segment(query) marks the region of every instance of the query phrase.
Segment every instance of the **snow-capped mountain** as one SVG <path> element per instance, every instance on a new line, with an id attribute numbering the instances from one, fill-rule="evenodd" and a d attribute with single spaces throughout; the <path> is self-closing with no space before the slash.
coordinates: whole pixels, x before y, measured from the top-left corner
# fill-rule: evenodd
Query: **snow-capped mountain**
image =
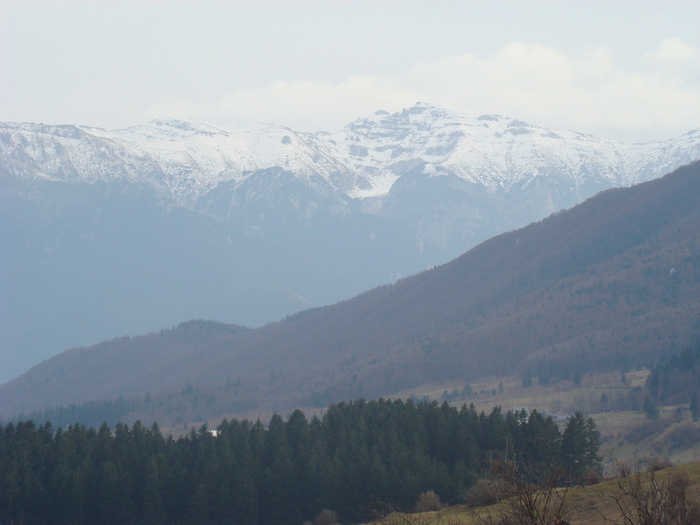
<path id="1" fill-rule="evenodd" d="M 418 241 L 426 236 L 455 255 L 495 233 L 518 227 L 577 203 L 605 188 L 630 185 L 657 177 L 700 157 L 700 128 L 676 139 L 644 144 L 625 144 L 570 131 L 555 131 L 492 114 L 471 118 L 459 112 L 421 103 L 393 115 L 382 111 L 351 123 L 338 133 L 302 133 L 276 126 L 229 128 L 196 121 L 159 120 L 119 131 L 76 126 L 52 126 L 8 123 L 0 126 L 0 162 L 3 168 L 22 181 L 50 180 L 74 184 L 102 182 L 128 182 L 148 185 L 167 201 L 224 218 L 237 217 L 254 199 L 263 202 L 270 198 L 270 168 L 281 168 L 311 192 L 303 214 L 314 214 L 327 203 L 334 213 L 348 214 L 348 206 L 386 218 L 414 223 Z M 284 200 L 295 201 L 293 196 L 277 195 Z M 499 210 L 496 218 L 488 210 Z M 436 213 L 443 215 L 436 224 Z"/>
<path id="2" fill-rule="evenodd" d="M 21 123 L 0 123 L 0 252 L 3 262 L 0 297 L 0 354 L 12 350 L 18 356 L 8 375 L 24 369 L 31 349 L 43 358 L 70 345 L 90 344 L 102 338 L 157 329 L 197 317 L 257 326 L 303 308 L 334 302 L 451 259 L 487 238 L 525 225 L 580 202 L 602 190 L 651 180 L 700 157 L 700 128 L 668 141 L 640 144 L 624 144 L 570 131 L 555 131 L 496 115 L 468 116 L 459 112 L 421 103 L 393 114 L 381 111 L 355 121 L 336 133 L 304 133 L 278 126 L 225 127 L 192 120 L 159 120 L 122 130 Z"/>
<path id="3" fill-rule="evenodd" d="M 546 178 L 557 178 L 575 190 L 593 181 L 613 186 L 628 185 L 652 179 L 700 156 L 700 128 L 679 138 L 645 144 L 625 144 L 570 131 L 555 131 L 492 114 L 471 118 L 459 112 L 420 103 L 395 115 L 382 111 L 357 120 L 336 133 L 303 133 L 277 126 L 229 128 L 191 120 L 155 120 L 147 124 L 114 131 L 81 126 L 53 126 L 7 123 L 0 125 L 0 159 L 4 168 L 21 180 L 46 179 L 70 183 L 83 183 L 124 181 L 148 183 L 178 204 L 189 205 L 224 181 L 240 185 L 254 172 L 273 167 L 281 167 L 309 185 L 323 184 L 355 200 L 386 196 L 396 180 L 419 164 L 429 177 L 450 174 L 493 191 L 509 191 L 516 185 L 525 186 Z"/>

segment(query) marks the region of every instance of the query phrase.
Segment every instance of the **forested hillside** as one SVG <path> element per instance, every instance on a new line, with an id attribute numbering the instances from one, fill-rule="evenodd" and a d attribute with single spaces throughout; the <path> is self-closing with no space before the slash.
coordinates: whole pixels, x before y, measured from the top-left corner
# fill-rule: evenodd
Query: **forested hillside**
<path id="1" fill-rule="evenodd" d="M 645 386 L 657 400 L 666 403 L 692 403 L 694 398 L 696 406 L 693 416 L 697 418 L 700 414 L 697 402 L 698 393 L 700 393 L 700 346 L 689 348 L 677 355 L 672 356 L 667 362 L 658 365 L 652 369 Z"/>
<path id="2" fill-rule="evenodd" d="M 201 321 L 141 337 L 116 339 L 89 348 L 73 349 L 48 360 L 0 388 L 0 414 L 7 418 L 19 412 L 110 399 L 140 400 L 126 420 L 158 420 L 162 425 L 209 420 L 252 412 L 326 406 L 336 401 L 384 396 L 433 381 L 470 382 L 488 375 L 524 374 L 558 379 L 589 372 L 651 366 L 698 342 L 700 331 L 700 163 L 692 164 L 660 179 L 625 189 L 609 190 L 572 209 L 487 241 L 447 264 L 328 307 L 310 310 L 255 330 L 227 329 Z M 193 329 L 199 336 L 185 337 Z"/>
<path id="3" fill-rule="evenodd" d="M 420 103 L 396 113 L 379 112 L 356 120 L 337 133 L 306 133 L 279 126 L 254 126 L 236 129 L 192 120 L 161 119 L 126 129 L 108 130 L 82 126 L 0 122 L 0 255 L 3 271 L 0 277 L 0 352 L 4 357 L 0 382 L 7 381 L 66 348 L 94 343 L 117 336 L 140 334 L 200 318 L 258 327 L 305 308 L 331 304 L 378 286 L 446 262 L 487 239 L 575 205 L 605 189 L 654 179 L 700 157 L 700 129 L 667 141 L 644 144 L 623 144 L 570 131 L 547 129 L 511 118 L 488 114 L 475 118 L 458 111 Z"/>
<path id="4" fill-rule="evenodd" d="M 266 427 L 259 421 L 223 421 L 216 437 L 203 427 L 177 439 L 163 437 L 156 426 L 118 424 L 113 432 L 106 424 L 95 430 L 78 425 L 56 430 L 49 424 L 38 426 L 28 420 L 0 428 L 0 523 L 125 525 L 131 523 L 173 524 L 286 525 L 310 520 L 325 508 L 337 512 L 343 524 L 367 521 L 380 503 L 410 509 L 420 493 L 433 489 L 445 502 L 458 502 L 483 472 L 490 458 L 513 456 L 532 483 L 556 470 L 563 484 L 580 484 L 599 470 L 598 437 L 593 421 L 578 414 L 571 418 L 562 432 L 552 420 L 537 413 L 502 413 L 498 407 L 488 415 L 464 406 L 459 410 L 446 404 L 363 400 L 330 406 L 322 418 L 307 419 L 298 409 L 285 419 L 276 414 Z"/>

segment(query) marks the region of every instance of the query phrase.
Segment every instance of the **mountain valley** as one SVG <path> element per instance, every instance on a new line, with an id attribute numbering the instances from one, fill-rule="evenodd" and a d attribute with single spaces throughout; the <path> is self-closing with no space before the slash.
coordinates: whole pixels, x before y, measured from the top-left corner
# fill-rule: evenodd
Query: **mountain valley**
<path id="1" fill-rule="evenodd" d="M 608 190 L 569 210 L 482 243 L 451 262 L 327 307 L 310 309 L 255 330 L 205 321 L 191 321 L 175 328 L 133 338 L 120 338 L 87 348 L 75 348 L 50 359 L 0 387 L 0 413 L 5 415 L 52 406 L 84 403 L 116 398 L 141 399 L 132 417 L 159 421 L 162 425 L 306 407 L 313 410 L 341 400 L 385 396 L 440 379 L 465 384 L 487 376 L 517 374 L 561 379 L 588 373 L 652 365 L 698 342 L 700 331 L 700 211 L 696 205 L 700 194 L 700 164 L 694 163 L 664 177 L 628 188 Z"/>
<path id="2" fill-rule="evenodd" d="M 65 348 L 90 345 L 117 336 L 149 332 L 197 318 L 257 327 L 305 309 L 334 303 L 444 263 L 493 236 L 525 226 L 578 203 L 604 189 L 649 181 L 700 157 L 700 130 L 692 131 L 676 139 L 648 144 L 622 144 L 569 131 L 554 131 L 493 114 L 472 118 L 458 112 L 421 103 L 396 114 L 381 112 L 357 120 L 336 133 L 299 133 L 284 127 L 262 126 L 232 129 L 194 121 L 160 120 L 120 131 L 79 126 L 3 123 L 0 127 L 0 253 L 5 271 L 0 279 L 0 353 L 6 357 L 0 381 L 6 381 Z"/>

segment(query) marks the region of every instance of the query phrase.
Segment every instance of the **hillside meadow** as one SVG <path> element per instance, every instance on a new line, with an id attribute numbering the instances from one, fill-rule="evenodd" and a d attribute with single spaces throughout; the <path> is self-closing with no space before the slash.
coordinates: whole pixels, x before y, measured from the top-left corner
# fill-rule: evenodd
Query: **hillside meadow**
<path id="1" fill-rule="evenodd" d="M 577 386 L 572 379 L 541 385 L 536 376 L 531 387 L 523 387 L 521 376 L 491 377 L 469 385 L 474 393 L 471 397 L 460 396 L 455 400 L 449 400 L 450 393 L 461 392 L 465 387 L 464 383 L 448 381 L 425 384 L 418 388 L 397 392 L 392 396 L 401 398 L 428 399 L 442 401 L 447 397 L 450 404 L 458 407 L 464 404 L 473 404 L 478 411 L 488 412 L 495 406 L 501 406 L 504 411 L 523 408 L 551 415 L 561 427 L 565 424 L 567 416 L 578 411 L 585 413 L 594 420 L 600 433 L 603 453 L 622 459 L 629 459 L 636 455 L 644 457 L 661 456 L 675 463 L 686 463 L 700 460 L 700 423 L 692 420 L 687 403 L 661 404 L 659 420 L 649 420 L 641 409 L 615 408 L 615 403 L 627 405 L 629 396 L 640 391 L 644 386 L 649 375 L 648 368 L 626 372 L 603 372 L 584 375 Z M 602 406 L 600 400 L 604 394 L 609 400 L 607 408 Z"/>
<path id="2" fill-rule="evenodd" d="M 563 496 L 568 510 L 566 515 L 570 525 L 588 525 L 619 524 L 624 523 L 622 513 L 616 499 L 620 500 L 624 508 L 628 508 L 629 500 L 621 497 L 621 478 L 613 478 L 599 483 L 583 487 L 571 487 L 567 489 L 558 489 L 558 495 Z M 487 525 L 489 515 L 495 518 L 500 517 L 508 508 L 508 502 L 500 502 L 493 505 L 481 507 L 472 507 L 460 504 L 448 506 L 442 510 L 422 513 L 396 512 L 385 516 L 371 525 Z M 661 486 L 675 475 L 687 478 L 686 502 L 688 506 L 700 506 L 700 461 L 661 470 L 654 472 L 654 481 Z M 648 472 L 640 475 L 641 486 L 645 488 L 651 479 Z"/>

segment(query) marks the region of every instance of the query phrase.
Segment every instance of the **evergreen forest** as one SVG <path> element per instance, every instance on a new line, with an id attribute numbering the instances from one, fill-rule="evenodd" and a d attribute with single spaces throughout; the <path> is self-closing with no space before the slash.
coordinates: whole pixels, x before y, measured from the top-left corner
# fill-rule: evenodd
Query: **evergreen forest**
<path id="1" fill-rule="evenodd" d="M 688 348 L 678 354 L 674 355 L 667 361 L 653 367 L 645 385 L 655 399 L 664 402 L 674 402 L 679 403 L 692 402 L 693 397 L 697 398 L 697 394 L 700 390 L 700 345 L 693 348 Z"/>
<path id="2" fill-rule="evenodd" d="M 182 437 L 164 437 L 155 423 L 151 428 L 138 422 L 131 426 L 119 422 L 113 430 L 105 423 L 97 429 L 76 424 L 56 429 L 49 423 L 37 424 L 30 420 L 0 425 L 0 524 L 177 524 L 300 525 L 326 509 L 333 509 L 343 524 L 367 521 L 380 503 L 409 510 L 421 492 L 434 490 L 444 502 L 458 503 L 467 489 L 486 473 L 490 459 L 507 455 L 515 459 L 533 483 L 557 469 L 563 484 L 579 484 L 600 468 L 599 437 L 592 420 L 576 413 L 561 430 L 554 421 L 536 412 L 503 413 L 498 406 L 489 414 L 477 412 L 473 405 L 456 408 L 445 403 L 381 400 L 332 404 L 322 416 L 309 419 L 298 409 L 285 418 L 275 414 L 266 427 L 261 421 L 223 421 L 214 433 L 203 426 Z"/>

